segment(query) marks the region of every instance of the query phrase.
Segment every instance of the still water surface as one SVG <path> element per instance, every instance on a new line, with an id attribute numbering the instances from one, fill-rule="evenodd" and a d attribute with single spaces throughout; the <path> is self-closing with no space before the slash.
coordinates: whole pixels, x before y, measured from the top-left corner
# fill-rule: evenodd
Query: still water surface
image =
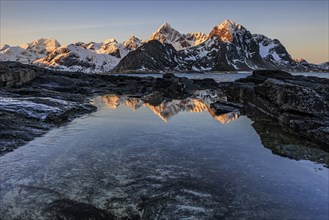
<path id="1" fill-rule="evenodd" d="M 76 201 L 82 204 L 89 204 L 97 208 L 93 212 L 102 209 L 120 219 L 141 216 L 146 219 L 328 219 L 328 168 L 323 164 L 305 160 L 293 160 L 273 154 L 271 150 L 264 147 L 259 136 L 252 126 L 253 121 L 247 117 L 236 114 L 223 115 L 219 117 L 214 116 L 207 107 L 209 103 L 202 100 L 178 100 L 155 107 L 144 103 L 140 100 L 109 95 L 95 98 L 94 103 L 99 107 L 98 111 L 56 129 L 22 147 L 0 158 L 1 181 L 0 202 L 0 219 L 56 219 L 56 216 L 70 216 L 70 205 L 65 205 L 69 201 Z M 67 208 L 57 207 L 61 202 Z M 326 158 L 329 153 L 321 152 Z"/>

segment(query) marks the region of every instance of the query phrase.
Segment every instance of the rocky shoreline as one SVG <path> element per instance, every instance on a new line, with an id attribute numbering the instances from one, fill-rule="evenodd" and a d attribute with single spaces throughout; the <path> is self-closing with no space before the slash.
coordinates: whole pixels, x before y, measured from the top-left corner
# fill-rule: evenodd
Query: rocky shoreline
<path id="1" fill-rule="evenodd" d="M 255 129 L 260 135 L 265 146 L 271 146 L 266 135 L 266 126 L 258 126 L 257 121 L 265 122 L 254 116 L 255 110 L 279 122 L 277 129 L 281 132 L 291 133 L 298 137 L 306 138 L 310 143 L 318 143 L 324 150 L 329 151 L 329 80 L 312 77 L 295 77 L 285 72 L 275 71 L 254 71 L 252 76 L 230 83 L 218 83 L 211 79 L 190 79 L 176 76 L 170 73 L 164 74 L 162 78 L 113 75 L 90 74 L 66 72 L 58 72 L 13 62 L 0 63 L 0 121 L 0 155 L 13 150 L 38 136 L 42 135 L 51 129 L 82 115 L 96 111 L 96 107 L 89 102 L 96 95 L 113 94 L 139 98 L 153 106 L 159 106 L 164 100 L 185 99 L 195 95 L 196 91 L 206 90 L 227 98 L 210 105 L 215 115 L 220 115 L 231 112 L 241 112 L 249 117 L 255 118 Z M 287 152 L 287 148 L 278 149 L 275 144 L 276 153 L 293 158 L 297 156 Z"/>
<path id="2" fill-rule="evenodd" d="M 246 78 L 240 79 L 235 82 L 228 87 L 227 94 L 230 100 L 240 102 L 250 109 L 255 109 L 259 110 L 277 121 L 291 132 L 307 138 L 320 144 L 324 148 L 328 150 L 329 136 L 329 80 L 315 77 L 293 76 L 288 73 L 281 71 L 254 71 L 252 75 Z"/>

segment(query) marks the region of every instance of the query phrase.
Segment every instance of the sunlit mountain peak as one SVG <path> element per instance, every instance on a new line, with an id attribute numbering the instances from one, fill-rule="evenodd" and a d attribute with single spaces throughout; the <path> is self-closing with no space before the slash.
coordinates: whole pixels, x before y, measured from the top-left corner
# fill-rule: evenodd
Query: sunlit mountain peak
<path id="1" fill-rule="evenodd" d="M 164 22 L 159 28 L 158 30 L 163 30 L 161 29 L 169 28 L 170 30 L 171 26 L 168 24 L 170 23 Z"/>
<path id="2" fill-rule="evenodd" d="M 52 38 L 41 38 L 39 39 L 33 40 L 33 41 L 24 45 L 21 45 L 22 48 L 27 50 L 34 51 L 37 53 L 48 53 L 53 51 L 61 46 L 59 42 L 56 39 Z"/>
<path id="3" fill-rule="evenodd" d="M 226 19 L 218 25 L 213 28 L 209 35 L 209 38 L 212 38 L 213 36 L 217 36 L 221 41 L 226 42 L 232 42 L 234 37 L 234 32 L 236 32 L 240 30 L 245 29 L 242 25 L 238 24 L 231 20 L 227 19 Z"/>
<path id="4" fill-rule="evenodd" d="M 110 39 L 106 39 L 104 42 L 103 40 L 103 44 L 109 44 L 118 43 L 117 40 L 113 38 L 109 38 Z"/>
<path id="5" fill-rule="evenodd" d="M 128 48 L 133 50 L 137 48 L 142 45 L 142 41 L 138 38 L 133 35 L 128 39 L 128 40 L 123 43 L 124 46 Z"/>

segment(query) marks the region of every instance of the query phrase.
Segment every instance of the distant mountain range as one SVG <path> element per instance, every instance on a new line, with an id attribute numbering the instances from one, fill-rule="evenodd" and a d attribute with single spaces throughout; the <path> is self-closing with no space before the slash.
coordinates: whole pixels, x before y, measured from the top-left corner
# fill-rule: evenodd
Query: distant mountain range
<path id="1" fill-rule="evenodd" d="M 166 23 L 157 29 L 147 40 L 143 41 L 133 36 L 123 43 L 119 43 L 113 38 L 100 43 L 92 42 L 87 43 L 79 42 L 63 46 L 55 39 L 46 39 L 42 38 L 22 46 L 12 46 L 5 45 L 0 51 L 0 61 L 16 61 L 27 64 L 31 64 L 63 71 L 80 71 L 88 73 L 115 72 L 159 72 L 174 71 L 191 72 L 251 70 L 260 69 L 281 69 L 291 71 L 329 71 L 329 62 L 318 65 L 310 63 L 303 59 L 293 59 L 279 40 L 269 38 L 260 34 L 251 34 L 245 27 L 230 20 L 226 20 L 213 28 L 208 35 L 202 32 L 182 34 Z"/>

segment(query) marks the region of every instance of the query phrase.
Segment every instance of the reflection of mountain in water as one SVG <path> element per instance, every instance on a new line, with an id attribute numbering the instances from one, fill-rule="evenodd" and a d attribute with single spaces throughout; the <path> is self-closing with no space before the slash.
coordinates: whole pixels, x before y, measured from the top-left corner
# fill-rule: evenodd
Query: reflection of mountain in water
<path id="1" fill-rule="evenodd" d="M 260 137 L 262 144 L 267 148 L 271 150 L 273 154 L 282 156 L 297 160 L 308 160 L 323 164 L 327 167 L 329 166 L 329 156 L 328 152 L 324 151 L 317 145 L 291 132 L 287 128 L 283 126 L 259 112 L 245 112 L 248 117 L 254 122 L 251 124 Z M 94 104 L 101 106 L 105 106 L 112 109 L 118 107 L 121 103 L 129 107 L 134 111 L 138 109 L 142 106 L 147 107 L 159 117 L 166 122 L 175 115 L 181 112 L 203 112 L 208 111 L 213 118 L 223 124 L 228 124 L 239 118 L 240 112 L 238 111 L 227 112 L 224 114 L 216 114 L 216 112 L 221 112 L 220 109 L 215 109 L 211 107 L 211 104 L 219 101 L 225 101 L 225 98 L 216 96 L 212 96 L 207 93 L 200 93 L 191 98 L 180 100 L 160 100 L 158 105 L 153 105 L 147 101 L 153 98 L 147 97 L 145 99 L 128 97 L 124 96 L 110 95 L 99 97 L 94 100 Z"/>
<path id="2" fill-rule="evenodd" d="M 203 112 L 208 111 L 213 118 L 223 124 L 228 124 L 235 120 L 239 118 L 240 113 L 237 111 L 225 113 L 226 114 L 216 115 L 215 111 L 209 105 L 217 101 L 224 101 L 226 98 L 215 96 L 206 95 L 201 93 L 197 94 L 195 98 L 189 98 L 181 100 L 164 100 L 158 105 L 153 105 L 139 98 L 134 98 L 125 96 L 109 95 L 103 96 L 94 101 L 98 105 L 104 105 L 109 108 L 113 109 L 117 108 L 121 103 L 129 107 L 134 111 L 135 111 L 142 106 L 148 107 L 151 111 L 159 117 L 165 122 L 169 121 L 173 116 L 181 112 Z"/>

